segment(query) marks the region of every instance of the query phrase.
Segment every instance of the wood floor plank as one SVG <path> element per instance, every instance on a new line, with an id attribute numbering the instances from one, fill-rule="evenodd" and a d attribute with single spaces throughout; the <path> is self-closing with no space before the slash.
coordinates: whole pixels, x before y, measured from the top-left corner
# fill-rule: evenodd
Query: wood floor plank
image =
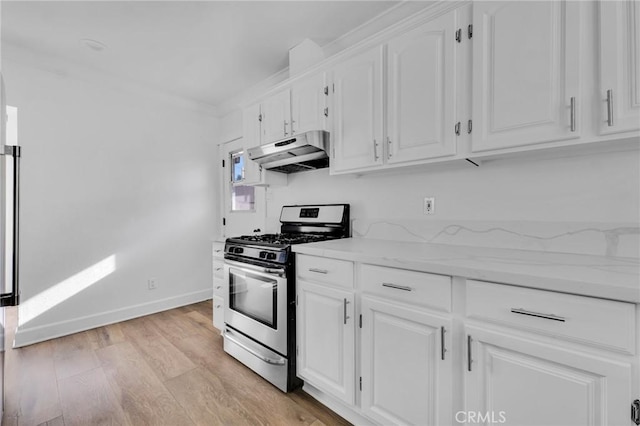
<path id="1" fill-rule="evenodd" d="M 200 311 L 195 310 L 185 315 L 188 320 L 192 321 L 207 330 L 213 333 L 218 334 L 221 332 L 214 327 L 213 328 L 212 317 L 212 313 L 208 316 L 203 315 Z"/>
<path id="2" fill-rule="evenodd" d="M 120 323 L 116 323 L 100 327 L 94 330 L 96 334 L 99 347 L 101 348 L 109 346 L 126 341 L 126 339 L 121 329 Z"/>
<path id="3" fill-rule="evenodd" d="M 18 417 L 18 425 L 37 425 L 62 415 L 57 385 L 57 380 L 53 358 L 52 342 L 48 341 L 22 348 L 15 352 L 17 356 L 17 367 L 11 367 L 11 369 L 17 368 L 17 377 L 12 377 L 9 386 L 5 388 L 7 399 L 12 400 L 8 394 L 17 395 L 17 408 L 14 400 L 7 405 L 7 415 Z"/>
<path id="4" fill-rule="evenodd" d="M 63 356 L 54 356 L 54 362 L 57 379 L 60 380 L 70 377 L 76 374 L 82 373 L 99 367 L 99 361 L 96 356 L 94 350 L 78 350 L 73 352 L 67 353 Z"/>
<path id="5" fill-rule="evenodd" d="M 165 381 L 191 370 L 197 367 L 185 355 L 169 342 L 157 329 L 149 318 L 140 318 L 134 321 L 129 321 L 122 324 L 121 328 L 124 334 L 127 338 L 139 351 L 156 374 L 157 374 L 161 381 Z"/>
<path id="6" fill-rule="evenodd" d="M 58 382 L 60 395 L 64 418 L 63 424 L 67 426 L 102 425 L 130 425 L 109 384 L 102 368 L 97 368 L 63 379 Z"/>
<path id="7" fill-rule="evenodd" d="M 130 342 L 126 342 L 100 349 L 96 351 L 106 375 L 120 405 L 130 421 L 134 425 L 142 424 L 157 425 L 186 425 L 193 424 L 185 412 L 172 395 L 165 387 L 142 356 Z"/>
<path id="8" fill-rule="evenodd" d="M 198 368 L 171 380 L 166 383 L 167 387 L 178 401 L 185 409 L 196 425 L 237 425 L 258 424 L 258 419 L 245 409 L 236 399 L 231 397 L 220 380 L 205 369 Z"/>
<path id="9" fill-rule="evenodd" d="M 298 389 L 286 395 L 295 403 L 301 406 L 312 414 L 322 424 L 334 426 L 347 426 L 351 424 L 333 411 L 329 410 L 323 405 L 301 389 Z"/>
<path id="10" fill-rule="evenodd" d="M 195 328 L 192 321 L 185 316 L 190 311 L 186 313 L 175 310 L 166 311 L 155 314 L 149 317 L 151 320 L 165 337 L 172 342 L 191 336 L 201 334 L 200 328 Z"/>

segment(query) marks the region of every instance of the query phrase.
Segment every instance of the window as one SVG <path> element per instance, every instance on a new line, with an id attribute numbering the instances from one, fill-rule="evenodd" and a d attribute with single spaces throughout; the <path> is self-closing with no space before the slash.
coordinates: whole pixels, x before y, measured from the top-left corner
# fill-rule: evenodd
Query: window
<path id="1" fill-rule="evenodd" d="M 253 186 L 235 185 L 232 184 L 231 193 L 231 211 L 255 211 L 255 189 Z"/>
<path id="2" fill-rule="evenodd" d="M 244 151 L 239 151 L 231 154 L 231 182 L 235 183 L 243 181 L 245 176 L 245 168 Z"/>
<path id="3" fill-rule="evenodd" d="M 231 201 L 231 211 L 255 211 L 255 190 L 253 186 L 241 185 L 245 178 L 245 158 L 244 151 L 238 151 L 230 153 L 231 175 L 230 191 Z"/>

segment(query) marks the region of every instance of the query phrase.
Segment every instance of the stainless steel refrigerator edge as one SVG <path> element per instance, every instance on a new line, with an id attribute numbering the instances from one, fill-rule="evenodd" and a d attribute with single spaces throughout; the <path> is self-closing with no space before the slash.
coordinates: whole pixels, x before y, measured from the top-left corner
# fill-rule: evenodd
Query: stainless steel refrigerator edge
<path id="1" fill-rule="evenodd" d="M 19 180 L 21 148 L 17 145 L 11 146 L 5 144 L 7 114 L 6 109 L 4 81 L 0 73 L 0 250 L 0 359 L 0 401 L 2 405 L 2 413 L 4 413 L 4 361 L 5 339 L 5 306 L 16 306 L 19 302 L 19 243 Z"/>

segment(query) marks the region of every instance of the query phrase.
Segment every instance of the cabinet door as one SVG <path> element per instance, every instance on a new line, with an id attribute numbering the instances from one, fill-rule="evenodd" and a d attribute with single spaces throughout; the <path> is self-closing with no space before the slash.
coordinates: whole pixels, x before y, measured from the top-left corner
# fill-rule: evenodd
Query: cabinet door
<path id="1" fill-rule="evenodd" d="M 443 353 L 443 342 L 445 349 L 451 349 L 451 320 L 429 314 L 422 310 L 408 308 L 369 297 L 362 297 L 362 406 L 364 414 L 383 424 L 391 424 L 440 425 L 451 424 L 452 398 L 451 390 L 452 376 L 452 358 L 450 350 Z"/>
<path id="2" fill-rule="evenodd" d="M 382 75 L 382 69 L 383 47 L 377 47 L 337 66 L 333 71 L 334 108 L 335 112 L 332 142 L 333 146 L 333 160 L 331 164 L 332 171 L 338 172 L 370 168 L 382 165 L 384 153 L 383 132 Z"/>
<path id="3" fill-rule="evenodd" d="M 243 165 L 242 179 L 233 181 L 246 185 L 255 184 L 261 182 L 261 168 L 257 162 L 251 161 L 246 153 L 247 149 L 261 145 L 261 108 L 260 104 L 255 104 L 248 107 L 243 110 L 243 135 L 242 142 L 243 148 L 241 152 Z"/>
<path id="4" fill-rule="evenodd" d="M 600 86 L 598 116 L 600 134 L 608 134 L 636 130 L 640 129 L 640 6 L 637 1 L 627 0 L 625 1 L 601 1 L 599 5 L 600 33 Z"/>
<path id="5" fill-rule="evenodd" d="M 622 425 L 629 424 L 632 382 L 632 368 L 630 364 L 597 356 L 591 356 L 581 351 L 562 349 L 557 346 L 478 327 L 467 327 L 467 332 L 471 339 L 471 370 L 466 373 L 466 415 L 471 412 L 489 416 L 489 420 L 480 424 L 489 424 L 492 418 L 502 424 L 524 426 L 529 425 L 544 426 Z"/>
<path id="6" fill-rule="evenodd" d="M 290 92 L 288 89 L 271 96 L 263 101 L 262 106 L 262 144 L 273 142 L 291 135 L 290 122 L 291 111 Z"/>
<path id="7" fill-rule="evenodd" d="M 298 280 L 297 287 L 298 302 L 297 311 L 297 343 L 298 347 L 297 366 L 298 376 L 318 388 L 349 404 L 354 404 L 355 384 L 355 356 L 354 297 L 353 293 L 312 284 Z"/>
<path id="8" fill-rule="evenodd" d="M 387 105 L 388 163 L 397 163 L 453 155 L 456 151 L 454 125 L 456 100 L 455 80 L 456 76 L 455 49 L 456 11 L 442 16 L 388 42 L 387 83 Z"/>
<path id="9" fill-rule="evenodd" d="M 292 84 L 291 97 L 292 102 L 291 109 L 292 116 L 291 127 L 292 134 L 296 134 L 311 130 L 327 130 L 326 121 L 328 113 L 328 105 L 327 101 L 328 97 L 328 87 L 325 81 L 325 74 L 319 74 Z"/>
<path id="10" fill-rule="evenodd" d="M 472 151 L 479 151 L 558 141 L 580 137 L 578 92 L 580 85 L 579 61 L 580 41 L 580 2 L 559 0 L 535 2 L 478 2 L 473 5 L 473 114 Z"/>

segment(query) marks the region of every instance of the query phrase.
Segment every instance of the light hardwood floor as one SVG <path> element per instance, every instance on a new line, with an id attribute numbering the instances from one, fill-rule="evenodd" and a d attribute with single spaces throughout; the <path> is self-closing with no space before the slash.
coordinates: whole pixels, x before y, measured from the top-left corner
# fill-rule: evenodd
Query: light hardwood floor
<path id="1" fill-rule="evenodd" d="M 207 301 L 95 329 L 17 349 L 7 349 L 5 356 L 5 412 L 3 426 L 41 425 L 56 426 L 65 425 L 264 425 L 345 425 L 350 424 L 300 390 L 285 395 L 223 351 L 221 335 L 212 325 L 212 303 Z M 11 323 L 16 311 L 9 311 L 7 336 L 12 342 Z"/>

